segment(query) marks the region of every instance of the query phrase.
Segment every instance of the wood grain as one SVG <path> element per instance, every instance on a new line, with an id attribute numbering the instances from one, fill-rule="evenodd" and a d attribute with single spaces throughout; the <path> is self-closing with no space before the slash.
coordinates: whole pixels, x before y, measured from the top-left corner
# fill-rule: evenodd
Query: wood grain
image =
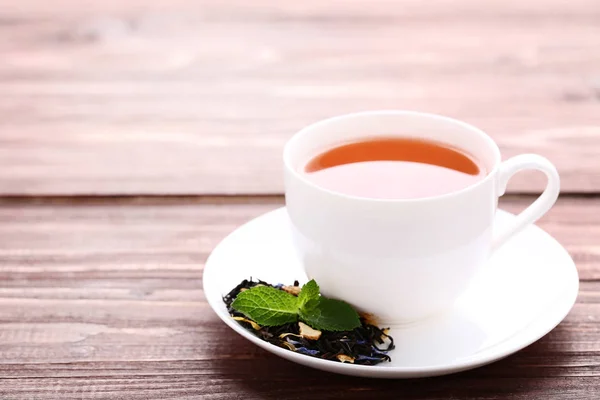
<path id="1" fill-rule="evenodd" d="M 593 192 L 600 189 L 600 72 L 600 11 L 596 0 L 539 0 L 524 2 L 515 0 L 401 1 L 323 1 L 283 2 L 274 0 L 246 1 L 125 1 L 107 0 L 102 2 L 1 0 L 0 11 L 0 195 L 159 194 L 200 194 L 281 193 L 280 155 L 283 142 L 304 125 L 327 116 L 367 109 L 415 109 L 451 115 L 480 126 L 498 141 L 505 157 L 525 152 L 536 152 L 548 156 L 561 171 L 564 192 Z M 509 189 L 516 192 L 537 192 L 544 183 L 534 173 L 518 175 Z"/>
<path id="2" fill-rule="evenodd" d="M 211 198 L 198 200 L 124 199 L 106 203 L 102 201 L 38 200 L 28 202 L 0 199 L 0 375 L 0 397 L 10 399 L 194 399 L 331 398 L 332 393 L 351 398 L 381 398 L 390 397 L 440 399 L 454 398 L 491 399 L 596 399 L 600 394 L 600 263 L 595 253 L 600 233 L 600 203 L 595 199 L 563 199 L 539 224 L 564 244 L 575 258 L 582 281 L 578 302 L 565 321 L 543 339 L 507 359 L 476 370 L 447 377 L 406 381 L 382 381 L 352 378 L 320 373 L 274 357 L 231 332 L 208 307 L 202 291 L 202 266 L 209 252 L 225 235 L 244 222 L 282 204 L 282 198 Z M 516 211 L 532 200 L 528 197 L 503 199 L 502 208 Z"/>

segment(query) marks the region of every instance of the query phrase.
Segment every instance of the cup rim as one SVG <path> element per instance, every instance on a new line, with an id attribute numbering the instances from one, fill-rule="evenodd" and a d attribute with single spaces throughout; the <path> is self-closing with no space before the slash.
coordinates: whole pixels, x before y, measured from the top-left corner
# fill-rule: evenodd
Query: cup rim
<path id="1" fill-rule="evenodd" d="M 501 162 L 501 157 L 499 148 L 495 141 L 487 134 L 482 130 L 466 122 L 453 118 L 437 114 L 407 110 L 373 110 L 344 114 L 320 120 L 306 126 L 294 134 L 285 144 L 283 150 L 283 160 L 285 169 L 295 178 L 299 180 L 313 189 L 340 198 L 360 202 L 370 202 L 391 204 L 400 203 L 416 203 L 443 200 L 458 196 L 471 191 L 487 182 L 495 177 Z M 484 178 L 478 181 L 458 190 L 440 195 L 405 199 L 397 199 L 373 198 L 351 195 L 325 188 L 318 185 L 305 178 L 291 163 L 291 153 L 295 144 L 306 132 L 325 124 L 351 118 L 374 116 L 384 116 L 382 115 L 411 116 L 422 118 L 434 119 L 458 125 L 481 136 L 488 144 L 493 154 L 494 159 L 492 168 Z"/>

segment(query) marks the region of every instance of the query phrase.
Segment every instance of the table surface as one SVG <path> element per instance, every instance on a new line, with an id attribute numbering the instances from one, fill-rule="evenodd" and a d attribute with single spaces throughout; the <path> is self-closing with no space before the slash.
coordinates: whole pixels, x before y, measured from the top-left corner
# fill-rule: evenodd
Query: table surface
<path id="1" fill-rule="evenodd" d="M 600 399 L 600 23 L 600 6 L 596 0 L 453 0 L 353 1 L 201 0 L 51 1 L 0 0 L 0 304 L 0 397 L 8 399 L 168 399 L 351 398 L 462 399 Z M 202 266 L 215 244 L 242 223 L 283 204 L 280 158 L 282 144 L 301 126 L 324 117 L 367 109 L 413 109 L 450 115 L 480 126 L 499 143 L 504 157 L 531 151 L 550 157 L 561 173 L 563 193 L 556 206 L 538 224 L 563 243 L 575 260 L 581 279 L 580 295 L 572 311 L 556 329 L 521 352 L 486 367 L 445 377 L 405 381 L 380 381 L 325 374 L 276 358 L 241 338 L 224 325 L 209 308 L 202 290 Z M 530 203 L 545 184 L 538 173 L 518 174 L 500 206 L 515 213 Z"/>

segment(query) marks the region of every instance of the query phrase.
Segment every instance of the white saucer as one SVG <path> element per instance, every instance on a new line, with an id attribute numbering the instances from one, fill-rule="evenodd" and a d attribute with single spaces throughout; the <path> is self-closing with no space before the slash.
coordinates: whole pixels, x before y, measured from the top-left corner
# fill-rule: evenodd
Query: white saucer
<path id="1" fill-rule="evenodd" d="M 490 260 L 484 271 L 450 312 L 411 326 L 392 326 L 391 332 L 397 347 L 390 354 L 392 362 L 371 366 L 364 366 L 325 360 L 293 352 L 265 342 L 244 329 L 230 317 L 221 298 L 245 278 L 261 279 L 271 283 L 291 284 L 295 279 L 303 283 L 307 280 L 291 243 L 290 221 L 284 207 L 257 218 L 239 228 L 222 241 L 209 257 L 204 270 L 204 289 L 208 302 L 220 318 L 235 331 L 257 345 L 279 356 L 306 366 L 347 375 L 383 378 L 409 378 L 448 374 L 480 366 L 505 357 L 531 344 L 553 329 L 567 314 L 574 304 L 578 291 L 578 274 L 571 257 L 559 243 L 540 228 L 531 226 L 504 245 Z M 513 214 L 498 210 L 496 222 L 500 227 L 516 218 Z"/>

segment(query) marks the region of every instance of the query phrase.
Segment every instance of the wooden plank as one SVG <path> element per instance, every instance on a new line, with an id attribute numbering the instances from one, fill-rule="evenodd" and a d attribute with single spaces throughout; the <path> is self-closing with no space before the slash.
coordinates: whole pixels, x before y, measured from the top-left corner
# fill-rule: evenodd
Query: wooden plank
<path id="1" fill-rule="evenodd" d="M 209 308 L 201 288 L 203 262 L 217 242 L 241 223 L 283 204 L 280 198 L 227 199 L 215 198 L 200 200 L 120 200 L 106 203 L 96 200 L 77 202 L 62 200 L 25 204 L 7 199 L 0 201 L 0 397 L 14 399 L 82 399 L 120 398 L 127 399 L 195 399 L 328 398 L 334 392 L 349 398 L 380 398 L 393 395 L 405 398 L 544 399 L 592 399 L 600 397 L 600 318 L 600 264 L 594 254 L 600 233 L 600 205 L 596 199 L 563 199 L 539 224 L 565 244 L 576 259 L 583 280 L 577 304 L 563 323 L 537 343 L 504 360 L 476 370 L 448 377 L 407 381 L 384 381 L 352 378 L 320 373 L 274 357 L 230 331 Z M 515 211 L 525 206 L 531 198 L 504 198 L 501 207 Z"/>
<path id="2" fill-rule="evenodd" d="M 126 200 L 104 203 L 94 201 L 75 206 L 71 202 L 60 200 L 49 205 L 33 203 L 25 206 L 19 202 L 5 201 L 0 211 L 0 263 L 3 267 L 0 271 L 0 277 L 17 281 L 33 279 L 40 284 L 52 287 L 54 277 L 46 281 L 47 274 L 83 272 L 93 278 L 106 277 L 136 279 L 149 271 L 158 274 L 157 278 L 162 279 L 177 273 L 179 278 L 198 278 L 197 269 L 219 241 L 243 222 L 284 204 L 283 199 L 275 197 L 238 199 L 218 198 L 199 200 L 164 201 L 159 199 L 141 200 Z M 560 198 L 557 204 L 538 224 L 563 244 L 573 257 L 579 269 L 580 277 L 585 280 L 600 280 L 600 203 L 597 198 L 585 199 Z M 517 213 L 531 202 L 533 196 L 501 198 L 501 208 Z"/>
<path id="3" fill-rule="evenodd" d="M 600 41 L 599 10 L 596 0 L 485 1 L 400 1 L 340 2 L 326 1 L 283 2 L 274 0 L 246 1 L 120 1 L 86 2 L 63 0 L 50 2 L 2 0 L 0 8 L 0 194 L 25 195 L 114 194 L 205 194 L 280 193 L 282 189 L 280 152 L 284 141 L 304 125 L 328 116 L 368 109 L 414 109 L 451 115 L 482 127 L 499 142 L 505 157 L 525 152 L 539 152 L 554 161 L 562 174 L 564 192 L 593 192 L 600 189 L 597 155 L 600 151 Z M 518 175 L 509 190 L 534 193 L 542 187 L 541 178 L 533 174 Z"/>

